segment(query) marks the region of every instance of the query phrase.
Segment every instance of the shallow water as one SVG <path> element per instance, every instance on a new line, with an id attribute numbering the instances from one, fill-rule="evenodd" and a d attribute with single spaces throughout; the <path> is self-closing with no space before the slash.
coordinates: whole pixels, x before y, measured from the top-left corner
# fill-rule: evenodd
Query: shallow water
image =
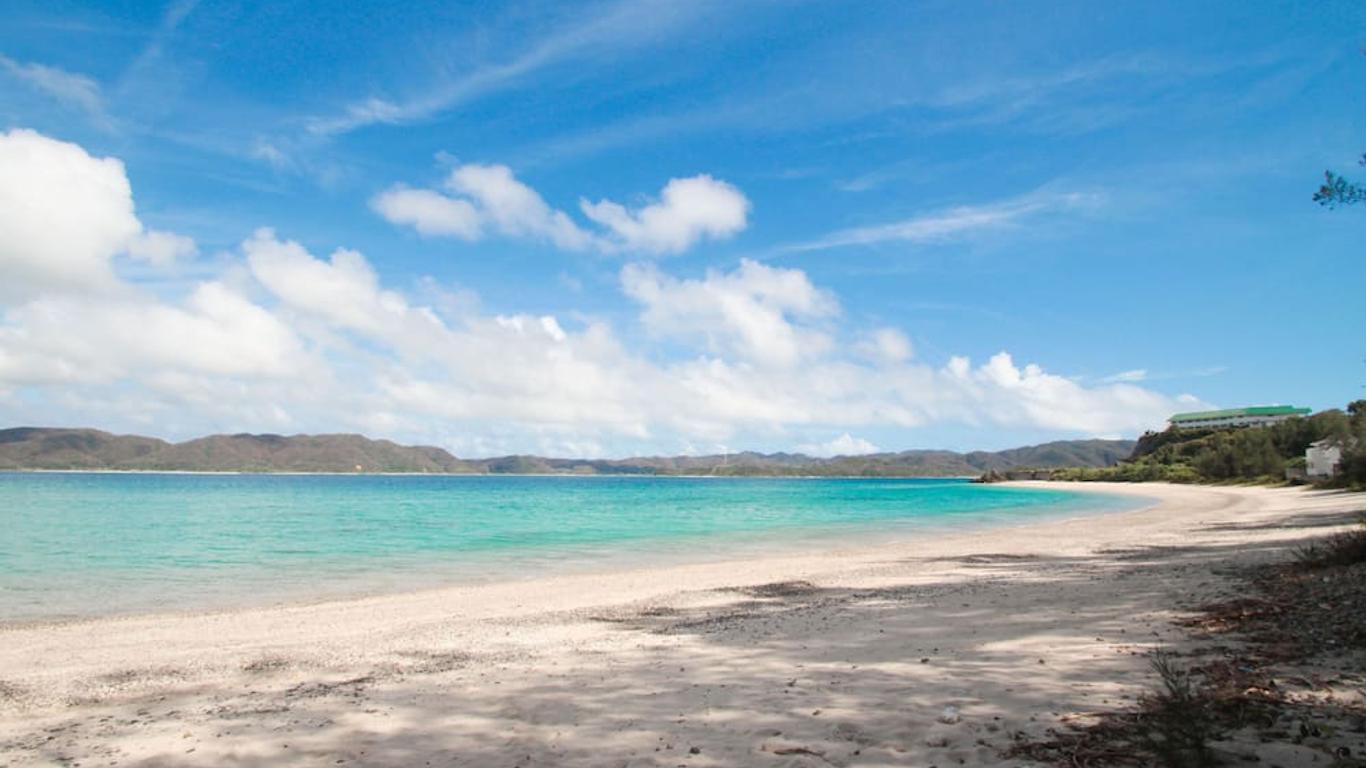
<path id="1" fill-rule="evenodd" d="M 1139 504 L 1135 499 L 1058 490 L 1009 488 L 942 479 L 826 479 L 466 476 L 112 474 L 108 473 L 0 473 L 0 621 L 163 610 L 206 609 L 350 595 L 637 564 L 718 559 L 762 552 L 825 549 L 845 543 L 902 540 L 933 531 L 1127 509 Z"/>

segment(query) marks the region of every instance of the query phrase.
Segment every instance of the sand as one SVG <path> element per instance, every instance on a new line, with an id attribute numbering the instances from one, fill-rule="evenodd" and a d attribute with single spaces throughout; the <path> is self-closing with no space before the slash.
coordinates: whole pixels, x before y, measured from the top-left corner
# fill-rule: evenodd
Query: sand
<path id="1" fill-rule="evenodd" d="M 1185 643 L 1173 620 L 1234 588 L 1228 565 L 1284 557 L 1288 545 L 1351 523 L 1348 513 L 1366 506 L 1360 496 L 1288 489 L 1087 484 L 1084 489 L 1147 496 L 1156 503 L 1139 510 L 931 537 L 792 555 L 444 589 L 347 601 L 201 614 L 178 614 L 0 626 L 0 765 L 187 765 L 640 766 L 1011 765 L 999 755 L 1013 741 L 1131 701 L 1152 683 L 1144 654 L 1156 645 Z"/>

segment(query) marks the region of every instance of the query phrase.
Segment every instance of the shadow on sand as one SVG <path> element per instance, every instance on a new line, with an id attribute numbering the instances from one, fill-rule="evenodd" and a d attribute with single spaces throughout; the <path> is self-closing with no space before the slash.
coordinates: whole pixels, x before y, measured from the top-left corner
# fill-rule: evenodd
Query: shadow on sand
<path id="1" fill-rule="evenodd" d="M 240 685 L 211 688 L 189 686 L 134 705 L 86 706 L 78 716 L 34 730 L 0 747 L 16 763 L 263 766 L 292 765 L 467 766 L 501 765 L 688 766 L 728 765 L 1003 764 L 998 753 L 1014 739 L 1039 736 L 1065 707 L 1113 708 L 1148 679 L 1142 654 L 1169 629 L 1171 607 L 1206 602 L 1220 586 L 1210 566 L 1226 562 L 1234 546 L 1114 549 L 1078 559 L 981 553 L 938 563 L 965 567 L 969 575 L 860 589 L 782 582 L 717 590 L 693 607 L 646 606 L 587 614 L 580 620 L 632 642 L 610 654 L 585 645 L 568 666 L 550 666 L 537 657 L 497 660 L 469 652 L 416 647 L 386 662 L 361 669 L 333 670 L 302 682 L 284 658 L 244 671 Z M 1351 521 L 1352 514 L 1288 518 L 1276 527 L 1312 529 Z M 1283 540 L 1273 544 L 1235 547 L 1240 558 L 1270 558 L 1301 542 Z M 1195 572 L 1201 579 L 1174 579 Z"/>

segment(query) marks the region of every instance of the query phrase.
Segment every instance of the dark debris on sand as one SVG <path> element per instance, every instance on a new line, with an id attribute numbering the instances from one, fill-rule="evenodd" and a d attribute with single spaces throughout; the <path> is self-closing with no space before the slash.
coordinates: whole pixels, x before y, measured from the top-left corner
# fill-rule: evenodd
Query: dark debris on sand
<path id="1" fill-rule="evenodd" d="M 1018 739 L 1004 754 L 1058 766 L 1116 766 L 1317 765 L 1335 768 L 1366 767 L 1366 547 L 1366 529 L 1324 538 L 1296 552 L 1292 561 L 1249 568 L 1241 572 L 1243 595 L 1203 607 L 1198 615 L 1181 623 L 1196 643 L 1180 660 L 1162 651 L 1154 656 L 1155 689 L 1130 710 L 1104 713 L 1084 727 L 1051 731 L 1045 740 Z"/>

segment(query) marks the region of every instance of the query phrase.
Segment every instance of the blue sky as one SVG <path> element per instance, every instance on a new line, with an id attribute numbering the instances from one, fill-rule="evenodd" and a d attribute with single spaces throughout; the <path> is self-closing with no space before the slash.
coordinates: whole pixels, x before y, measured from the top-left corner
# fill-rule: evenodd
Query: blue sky
<path id="1" fill-rule="evenodd" d="M 179 438 L 212 431 L 355 432 L 444 445 L 464 456 L 515 451 L 612 455 L 747 449 L 837 452 L 921 447 L 996 448 L 1063 437 L 1134 435 L 1179 408 L 1274 403 L 1335 407 L 1361 395 L 1366 376 L 1363 210 L 1326 211 L 1309 201 L 1325 167 L 1363 176 L 1366 8 L 1359 3 L 421 3 L 9 3 L 0 39 L 0 197 L 0 264 L 12 277 L 0 295 L 0 422 L 88 425 Z"/>

